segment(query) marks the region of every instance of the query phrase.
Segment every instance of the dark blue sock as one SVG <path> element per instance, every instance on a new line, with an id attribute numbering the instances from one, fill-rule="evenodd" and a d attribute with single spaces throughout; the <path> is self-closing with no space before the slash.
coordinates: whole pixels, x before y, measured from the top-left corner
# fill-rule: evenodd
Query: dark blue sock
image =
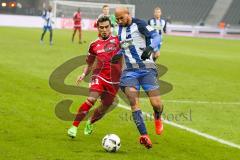
<path id="1" fill-rule="evenodd" d="M 161 114 L 160 113 L 159 111 L 155 110 L 154 111 L 154 118 L 156 119 L 160 119 Z"/>
<path id="2" fill-rule="evenodd" d="M 138 129 L 140 134 L 143 135 L 147 134 L 147 131 L 144 123 L 143 116 L 141 110 L 137 110 L 137 111 L 132 112 L 133 119 Z"/>
<path id="3" fill-rule="evenodd" d="M 164 108 L 163 104 L 160 112 L 159 109 L 153 108 L 154 112 L 154 118 L 156 119 L 160 119 L 163 111 L 163 106 Z"/>

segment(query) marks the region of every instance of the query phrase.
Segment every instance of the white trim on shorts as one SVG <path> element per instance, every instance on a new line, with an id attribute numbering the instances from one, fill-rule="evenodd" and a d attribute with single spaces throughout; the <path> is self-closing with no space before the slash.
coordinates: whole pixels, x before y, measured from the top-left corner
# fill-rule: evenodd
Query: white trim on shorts
<path id="1" fill-rule="evenodd" d="M 121 82 L 113 82 L 109 81 L 98 75 L 93 75 L 90 77 L 97 77 L 104 81 L 105 82 L 111 84 L 119 84 Z"/>

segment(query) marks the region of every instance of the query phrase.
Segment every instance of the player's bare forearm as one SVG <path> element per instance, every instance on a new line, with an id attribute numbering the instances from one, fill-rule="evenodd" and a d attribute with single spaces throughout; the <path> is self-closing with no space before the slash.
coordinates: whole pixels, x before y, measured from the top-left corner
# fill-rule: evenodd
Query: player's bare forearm
<path id="1" fill-rule="evenodd" d="M 91 72 L 92 68 L 92 64 L 90 65 L 86 65 L 88 66 L 83 69 L 83 73 L 77 77 L 76 83 L 78 86 L 80 82 Z"/>
<path id="2" fill-rule="evenodd" d="M 93 66 L 91 63 L 90 65 L 86 65 L 88 66 L 84 68 L 83 73 L 83 75 L 84 73 L 86 77 L 92 70 Z"/>
<path id="3" fill-rule="evenodd" d="M 152 54 L 154 62 L 155 61 L 156 61 L 160 55 L 160 51 L 158 51 Z"/>

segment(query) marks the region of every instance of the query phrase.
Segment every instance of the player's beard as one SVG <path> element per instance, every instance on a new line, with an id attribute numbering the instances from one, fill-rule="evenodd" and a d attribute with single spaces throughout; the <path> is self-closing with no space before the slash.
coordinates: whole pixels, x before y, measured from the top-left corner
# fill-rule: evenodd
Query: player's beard
<path id="1" fill-rule="evenodd" d="M 105 34 L 101 34 L 103 35 L 101 36 L 103 40 L 105 40 L 109 38 L 109 35 Z"/>
<path id="2" fill-rule="evenodd" d="M 131 25 L 132 23 L 132 19 L 128 18 L 127 21 L 123 26 L 126 27 Z"/>

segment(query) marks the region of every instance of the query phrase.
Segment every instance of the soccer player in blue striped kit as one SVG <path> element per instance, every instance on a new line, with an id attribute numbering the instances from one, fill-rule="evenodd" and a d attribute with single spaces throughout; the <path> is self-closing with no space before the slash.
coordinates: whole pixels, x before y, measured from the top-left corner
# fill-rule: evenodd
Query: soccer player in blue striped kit
<path id="1" fill-rule="evenodd" d="M 142 87 L 147 94 L 154 111 L 155 129 L 157 134 L 161 134 L 163 130 L 163 126 L 161 118 L 163 107 L 160 96 L 159 86 L 157 82 L 157 71 L 156 66 L 154 62 L 158 56 L 153 53 L 158 52 L 158 47 L 161 41 L 161 38 L 157 32 L 150 26 L 144 21 L 136 18 L 131 17 L 127 8 L 123 7 L 118 7 L 115 11 L 116 18 L 119 25 L 118 32 L 118 37 L 120 41 L 121 45 L 121 53 L 113 57 L 112 60 L 113 63 L 119 59 L 122 55 L 124 58 L 124 67 L 123 72 L 121 76 L 120 82 L 120 86 L 122 90 L 125 94 L 129 101 L 131 108 L 134 121 L 140 134 L 140 144 L 144 145 L 147 149 L 152 147 L 152 143 L 148 135 L 141 110 L 139 106 L 139 95 L 140 87 Z"/>
<path id="2" fill-rule="evenodd" d="M 43 43 L 43 40 L 46 33 L 48 30 L 50 33 L 50 45 L 53 45 L 53 31 L 52 24 L 55 22 L 53 22 L 52 7 L 50 6 L 49 5 L 48 10 L 44 10 L 43 15 L 42 13 L 42 17 L 44 20 L 43 34 L 42 32 L 40 43 Z"/>
<path id="3" fill-rule="evenodd" d="M 160 7 L 156 7 L 154 10 L 154 18 L 149 19 L 148 21 L 148 25 L 149 25 L 157 31 L 161 37 L 161 41 L 159 45 L 159 52 L 155 53 L 159 55 L 160 53 L 160 44 L 162 47 L 163 33 L 166 33 L 167 24 L 166 20 L 165 20 L 162 18 L 161 17 L 162 12 Z"/>

